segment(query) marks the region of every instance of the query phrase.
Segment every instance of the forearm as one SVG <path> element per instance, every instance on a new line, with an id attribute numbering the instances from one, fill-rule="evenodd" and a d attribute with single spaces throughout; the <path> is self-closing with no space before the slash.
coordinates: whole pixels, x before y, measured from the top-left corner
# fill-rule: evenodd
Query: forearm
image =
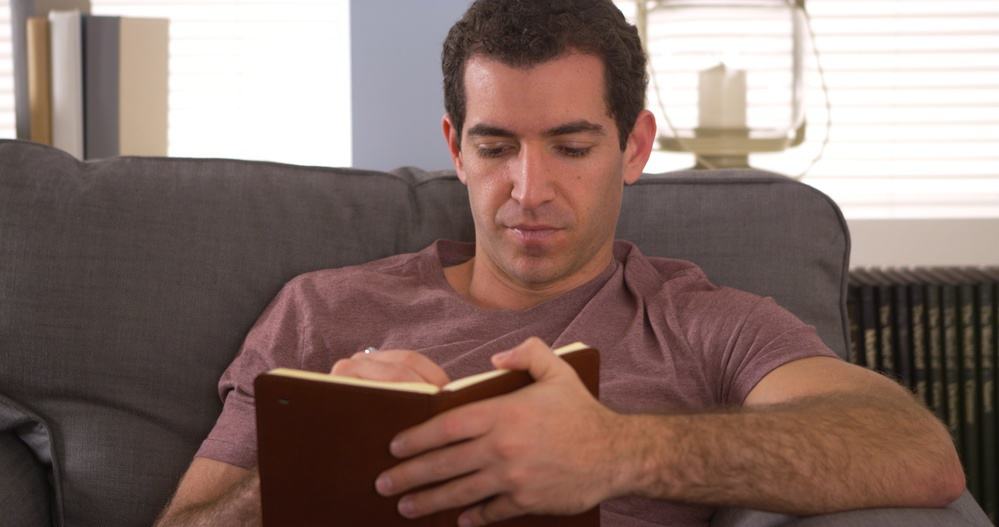
<path id="1" fill-rule="evenodd" d="M 649 416 L 626 416 L 624 443 L 630 455 L 625 462 L 627 492 L 658 498 L 723 506 L 737 506 L 803 515 L 879 506 L 943 506 L 964 488 L 963 473 L 947 431 L 926 410 L 903 397 L 875 397 L 865 394 L 830 394 L 760 408 L 694 415 Z"/>
<path id="2" fill-rule="evenodd" d="M 171 505 L 154 527 L 202 527 L 226 525 L 257 526 L 261 524 L 261 514 L 258 471 L 254 470 L 215 500 L 176 508 Z"/>

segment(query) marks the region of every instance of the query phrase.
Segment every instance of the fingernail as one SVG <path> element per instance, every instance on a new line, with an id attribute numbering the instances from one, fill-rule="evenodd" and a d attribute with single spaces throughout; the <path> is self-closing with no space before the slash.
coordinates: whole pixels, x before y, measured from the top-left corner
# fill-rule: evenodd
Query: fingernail
<path id="1" fill-rule="evenodd" d="M 498 360 L 504 360 L 510 356 L 511 352 L 510 350 L 502 352 L 493 355 L 493 359 Z"/>
<path id="2" fill-rule="evenodd" d="M 404 516 L 408 518 L 415 514 L 415 506 L 410 498 L 404 497 L 399 501 L 398 508 L 399 512 Z"/>
<path id="3" fill-rule="evenodd" d="M 471 527 L 473 526 L 473 522 L 470 517 L 466 516 L 468 515 L 464 515 L 459 517 L 458 522 L 459 527 Z"/>
<path id="4" fill-rule="evenodd" d="M 400 453 L 403 447 L 403 441 L 400 439 L 395 439 L 391 441 L 390 446 L 390 452 L 396 457 L 400 457 Z"/>
<path id="5" fill-rule="evenodd" d="M 392 484 L 391 480 L 388 476 L 384 475 L 380 475 L 377 479 L 375 485 L 378 492 L 383 495 L 390 495 L 392 488 Z"/>

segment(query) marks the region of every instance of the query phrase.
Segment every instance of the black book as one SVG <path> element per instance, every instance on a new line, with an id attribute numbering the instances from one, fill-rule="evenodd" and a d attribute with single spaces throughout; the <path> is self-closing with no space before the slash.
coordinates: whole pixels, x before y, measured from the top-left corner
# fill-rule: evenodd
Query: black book
<path id="1" fill-rule="evenodd" d="M 940 297 L 940 285 L 930 282 L 928 277 L 920 270 L 909 272 L 919 283 L 916 288 L 922 290 L 923 294 L 925 340 L 923 345 L 926 349 L 927 383 L 929 387 L 930 402 L 929 407 L 943 423 L 947 423 L 947 393 L 943 365 L 943 307 Z"/>
<path id="2" fill-rule="evenodd" d="M 875 313 L 875 324 L 877 348 L 877 370 L 894 379 L 898 379 L 893 343 L 892 314 L 893 308 L 892 304 L 891 283 L 878 269 L 866 269 L 861 272 L 862 279 L 872 288 Z"/>
<path id="3" fill-rule="evenodd" d="M 932 399 L 929 380 L 929 365 L 927 345 L 926 314 L 926 307 L 924 297 L 924 284 L 908 270 L 897 270 L 896 274 L 907 294 L 908 306 L 909 337 L 908 341 L 912 356 L 912 373 L 915 393 L 928 408 L 932 408 Z"/>
<path id="4" fill-rule="evenodd" d="M 849 327 L 849 333 L 848 362 L 858 365 L 863 365 L 861 349 L 863 335 L 860 322 L 860 285 L 855 279 L 851 273 L 849 276 L 847 294 L 847 311 Z"/>
<path id="5" fill-rule="evenodd" d="M 999 440 L 996 436 L 997 424 L 997 415 L 995 411 L 996 395 L 996 376 L 995 369 L 999 347 L 999 321 L 997 317 L 999 297 L 999 272 L 993 274 L 981 269 L 968 269 L 964 271 L 975 284 L 976 332 L 980 355 L 979 383 L 980 393 L 980 431 L 982 467 L 982 493 L 978 499 L 994 524 L 999 514 L 999 451 Z"/>
<path id="6" fill-rule="evenodd" d="M 940 287 L 942 316 L 941 321 L 941 331 L 943 339 L 943 355 L 947 416 L 946 423 L 960 454 L 966 475 L 967 485 L 970 491 L 976 482 L 970 469 L 969 454 L 964 436 L 964 403 L 962 385 L 961 340 L 959 336 L 959 317 L 958 288 L 956 282 L 938 269 L 930 269 L 925 272 L 931 280 L 935 280 Z"/>
<path id="7" fill-rule="evenodd" d="M 894 346 L 893 313 L 894 309 L 891 283 L 880 270 L 872 269 L 871 276 L 875 282 L 875 297 L 877 301 L 879 357 L 882 372 L 895 380 L 899 379 L 898 363 Z"/>
<path id="8" fill-rule="evenodd" d="M 943 274 L 951 280 L 956 290 L 956 314 L 959 368 L 963 404 L 962 423 L 962 434 L 967 461 L 967 469 L 966 473 L 969 491 L 977 498 L 982 497 L 981 474 L 982 462 L 980 436 L 980 415 L 979 365 L 981 352 L 977 335 L 980 330 L 977 326 L 978 318 L 976 314 L 976 283 L 967 274 L 951 268 L 941 270 Z"/>
<path id="9" fill-rule="evenodd" d="M 892 269 L 881 270 L 881 274 L 891 284 L 890 288 L 893 306 L 892 311 L 892 346 L 895 355 L 898 380 L 912 392 L 916 394 L 916 387 L 911 343 L 910 308 L 907 287 L 907 277 Z"/>
<path id="10" fill-rule="evenodd" d="M 895 308 L 895 344 L 901 363 L 906 363 L 902 369 L 909 371 L 909 387 L 925 405 L 929 406 L 930 399 L 927 390 L 925 331 L 923 324 L 924 310 L 922 289 L 912 276 L 903 270 L 894 270 L 886 272 L 895 282 Z"/>
<path id="11" fill-rule="evenodd" d="M 946 295 L 942 279 L 923 267 L 914 271 L 925 283 L 924 287 L 927 315 L 928 351 L 931 392 L 934 413 L 945 423 L 959 451 L 961 450 L 959 413 L 960 399 L 955 351 L 956 347 L 956 339 L 952 341 L 950 357 L 947 352 L 947 328 L 949 323 L 951 335 L 955 337 L 954 328 L 954 294 Z M 945 298 L 949 298 L 949 308 Z M 948 366 L 949 360 L 954 363 Z"/>
<path id="12" fill-rule="evenodd" d="M 851 276 L 858 284 L 860 296 L 860 329 L 862 336 L 861 357 L 861 364 L 867 368 L 876 371 L 880 369 L 878 358 L 878 316 L 874 282 L 865 269 L 855 269 L 850 272 Z"/>

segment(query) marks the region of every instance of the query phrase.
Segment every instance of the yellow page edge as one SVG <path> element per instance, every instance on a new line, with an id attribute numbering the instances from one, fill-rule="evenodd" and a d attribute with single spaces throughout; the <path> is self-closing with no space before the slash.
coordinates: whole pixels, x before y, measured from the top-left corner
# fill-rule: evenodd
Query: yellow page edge
<path id="1" fill-rule="evenodd" d="M 440 388 L 430 383 L 412 382 L 379 381 L 286 368 L 278 368 L 267 372 L 270 374 L 301 379 L 356 386 L 400 391 L 433 395 L 443 391 L 456 391 L 468 386 L 494 378 L 503 374 L 509 370 L 500 369 L 479 373 L 453 381 Z M 580 342 L 575 342 L 558 348 L 552 351 L 559 356 L 590 347 Z"/>

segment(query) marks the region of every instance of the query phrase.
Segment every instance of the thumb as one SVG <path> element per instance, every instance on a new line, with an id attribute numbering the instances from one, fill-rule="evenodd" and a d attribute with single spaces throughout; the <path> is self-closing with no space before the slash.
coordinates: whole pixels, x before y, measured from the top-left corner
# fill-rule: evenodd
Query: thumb
<path id="1" fill-rule="evenodd" d="M 491 360 L 496 368 L 514 370 L 527 370 L 536 381 L 541 381 L 558 375 L 559 367 L 562 362 L 542 340 L 536 337 L 531 337 L 519 345 L 507 351 L 493 355 Z"/>

